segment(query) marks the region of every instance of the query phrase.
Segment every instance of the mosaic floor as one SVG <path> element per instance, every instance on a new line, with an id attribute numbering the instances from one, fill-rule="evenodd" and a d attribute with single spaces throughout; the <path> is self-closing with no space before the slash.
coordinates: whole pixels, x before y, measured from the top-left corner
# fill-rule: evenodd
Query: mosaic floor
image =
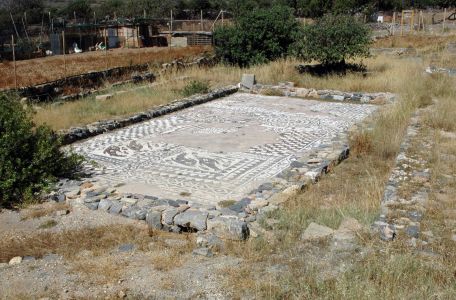
<path id="1" fill-rule="evenodd" d="M 266 182 L 288 167 L 297 157 L 323 143 L 327 143 L 339 132 L 344 131 L 373 112 L 377 107 L 370 105 L 324 102 L 281 97 L 273 97 L 238 93 L 234 95 L 105 134 L 73 145 L 76 152 L 82 154 L 106 168 L 106 174 L 97 176 L 99 180 L 113 185 L 122 184 L 121 191 L 174 199 L 178 199 L 185 195 L 185 199 L 204 204 L 215 204 L 221 200 L 238 199 L 260 184 Z"/>

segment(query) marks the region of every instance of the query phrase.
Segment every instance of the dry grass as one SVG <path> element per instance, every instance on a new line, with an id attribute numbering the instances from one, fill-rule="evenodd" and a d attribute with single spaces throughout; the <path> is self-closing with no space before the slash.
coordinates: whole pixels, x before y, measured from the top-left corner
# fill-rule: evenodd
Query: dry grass
<path id="1" fill-rule="evenodd" d="M 372 46 L 376 48 L 408 48 L 427 49 L 431 48 L 436 49 L 444 47 L 447 43 L 455 40 L 455 36 L 453 35 L 438 36 L 434 35 L 414 34 L 415 35 L 394 36 L 390 36 L 376 40 Z"/>
<path id="2" fill-rule="evenodd" d="M 78 258 L 72 262 L 71 267 L 71 272 L 80 274 L 88 278 L 91 282 L 99 285 L 111 283 L 112 284 L 117 284 L 122 275 L 125 271 L 125 267 L 129 264 L 125 260 L 121 259 L 117 259 L 109 256 L 99 256 L 101 257 Z"/>
<path id="3" fill-rule="evenodd" d="M 57 130 L 82 125 L 105 119 L 111 119 L 122 116 L 130 115 L 182 97 L 180 92 L 191 79 L 209 83 L 212 88 L 234 84 L 239 81 L 243 73 L 252 73 L 256 75 L 259 82 L 266 84 L 274 84 L 285 81 L 293 81 L 299 87 L 322 89 L 334 89 L 346 91 L 361 91 L 370 92 L 387 91 L 399 93 L 404 90 L 404 82 L 396 78 L 412 79 L 422 72 L 422 66 L 416 62 L 403 60 L 395 60 L 382 56 L 363 61 L 372 73 L 367 78 L 360 74 L 353 73 L 346 76 L 335 75 L 324 77 L 317 77 L 306 74 L 299 74 L 295 68 L 299 61 L 290 59 L 277 61 L 266 65 L 257 66 L 246 69 L 221 65 L 211 68 L 193 68 L 177 72 L 171 72 L 163 75 L 155 86 L 142 88 L 125 87 L 128 92 L 116 96 L 112 99 L 103 102 L 97 101 L 92 97 L 74 102 L 70 102 L 59 105 L 44 105 L 37 111 L 33 119 L 39 124 L 45 123 Z M 184 77 L 188 80 L 175 81 L 175 77 Z M 115 92 L 116 88 L 109 90 L 106 92 Z"/>
<path id="4" fill-rule="evenodd" d="M 70 206 L 65 203 L 44 203 L 46 204 L 34 205 L 36 206 L 31 206 L 21 211 L 21 220 L 24 220 L 44 217 L 45 216 L 49 216 L 53 214 L 58 211 L 66 210 L 70 211 Z"/>
<path id="5" fill-rule="evenodd" d="M 336 229 L 344 218 L 353 217 L 368 227 L 378 216 L 381 197 L 411 115 L 419 107 L 427 107 L 433 99 L 440 99 L 428 119 L 434 120 L 434 127 L 441 129 L 453 128 L 456 123 L 453 113 L 456 109 L 454 98 L 456 87 L 452 78 L 441 76 L 426 76 L 422 75 L 423 65 L 402 60 L 381 58 L 370 63 L 385 63 L 386 67 L 376 65 L 387 78 L 368 78 L 361 84 L 368 89 L 383 86 L 387 90 L 395 92 L 400 96 L 396 104 L 385 107 L 375 116 L 364 130 L 353 134 L 350 142 L 353 155 L 317 184 L 288 201 L 285 209 L 273 215 L 279 222 L 277 228 L 264 239 L 251 240 L 244 245 L 231 243 L 227 251 L 245 259 L 246 263 L 240 269 L 229 273 L 229 285 L 234 284 L 239 297 L 250 292 L 257 298 L 278 299 L 388 299 L 435 298 L 450 299 L 456 296 L 454 244 L 449 238 L 450 234 L 447 224 L 444 235 L 449 237 L 435 248 L 438 257 L 423 257 L 410 252 L 410 248 L 403 239 L 391 244 L 381 244 L 375 236 L 364 235 L 360 236 L 362 244 L 370 251 L 360 261 L 353 264 L 353 268 L 335 278 L 321 280 L 322 269 L 309 269 L 309 261 L 295 250 L 301 233 L 311 221 Z M 255 272 L 246 272 L 241 280 L 238 272 L 260 265 L 264 267 L 272 264 L 287 265 L 290 270 L 280 274 L 280 279 L 259 284 Z M 445 162 L 446 167 L 435 166 L 442 172 L 455 174 L 456 160 L 453 156 L 454 163 Z M 350 85 L 344 78 L 334 78 L 332 85 L 338 88 Z M 429 214 L 441 218 L 429 220 L 431 224 L 440 223 L 440 228 L 445 228 L 440 208 L 440 213 Z M 456 182 L 453 183 L 448 195 L 456 193 Z M 323 255 L 326 245 L 319 245 L 318 250 Z M 313 79 L 316 86 L 327 79 Z M 435 187 L 436 191 L 442 190 L 442 180 Z M 456 148 L 448 152 L 456 153 Z"/>
<path id="6" fill-rule="evenodd" d="M 456 104 L 456 93 L 452 93 L 452 95 L 442 98 L 436 103 L 436 108 L 431 113 L 427 115 L 426 122 L 427 124 L 436 129 L 441 129 L 447 131 L 452 131 L 456 130 L 456 108 L 455 110 Z M 455 82 L 456 85 L 456 79 Z"/>
<path id="7" fill-rule="evenodd" d="M 68 258 L 74 258 L 80 251 L 85 250 L 91 251 L 96 255 L 103 253 L 108 249 L 124 243 L 133 243 L 138 245 L 140 249 L 145 249 L 147 245 L 152 239 L 149 235 L 147 230 L 142 230 L 132 226 L 127 226 L 119 225 L 117 226 L 105 226 L 94 228 L 86 228 L 55 233 L 51 232 L 41 232 L 31 235 L 26 235 L 8 239 L 4 238 L 0 240 L 0 262 L 8 262 L 12 257 L 19 256 L 32 256 L 39 258 L 47 254 L 52 253 L 58 254 Z"/>
<path id="8" fill-rule="evenodd" d="M 114 226 L 103 226 L 92 228 L 86 228 L 56 232 L 40 232 L 30 235 L 17 236 L 13 238 L 4 238 L 0 239 L 0 262 L 8 262 L 12 257 L 19 256 L 32 256 L 39 258 L 47 254 L 52 253 L 61 255 L 68 259 L 74 259 L 82 250 L 89 251 L 95 256 L 105 254 L 107 250 L 112 249 L 119 245 L 128 243 L 135 244 L 137 249 L 143 251 L 161 251 L 166 250 L 172 257 L 176 258 L 178 254 L 188 253 L 192 250 L 191 246 L 194 244 L 193 237 L 185 234 L 179 235 L 171 233 L 150 231 L 143 227 L 140 228 L 132 225 L 118 225 Z M 164 239 L 171 239 L 182 240 L 186 246 L 177 247 L 168 244 L 164 244 Z M 162 258 L 168 261 L 171 266 L 178 264 L 167 257 Z"/>
<path id="9" fill-rule="evenodd" d="M 184 59 L 196 56 L 206 52 L 211 51 L 211 48 L 205 47 L 169 48 L 156 48 L 130 49 L 114 49 L 109 51 L 106 57 L 104 52 L 88 52 L 80 54 L 66 55 L 66 66 L 67 74 L 64 73 L 64 60 L 63 56 L 55 56 L 21 61 L 17 61 L 18 86 L 28 86 L 59 79 L 66 76 L 82 74 L 91 71 L 96 71 L 105 70 L 107 65 L 110 68 L 148 63 L 152 67 L 161 65 L 162 63 L 169 62 L 175 59 Z M 14 68 L 12 62 L 0 63 L 0 89 L 14 87 Z"/>
<path id="10" fill-rule="evenodd" d="M 108 100 L 102 101 L 96 100 L 94 96 L 79 101 L 69 102 L 57 106 L 50 104 L 41 106 L 34 115 L 34 119 L 37 124 L 47 124 L 52 128 L 56 130 L 63 129 L 88 124 L 97 121 L 107 119 L 113 119 L 149 109 L 159 105 L 165 104 L 182 97 L 180 91 L 185 85 L 186 81 L 177 81 L 173 83 L 173 88 L 164 85 L 146 86 L 134 89 L 125 93 L 119 94 Z"/>

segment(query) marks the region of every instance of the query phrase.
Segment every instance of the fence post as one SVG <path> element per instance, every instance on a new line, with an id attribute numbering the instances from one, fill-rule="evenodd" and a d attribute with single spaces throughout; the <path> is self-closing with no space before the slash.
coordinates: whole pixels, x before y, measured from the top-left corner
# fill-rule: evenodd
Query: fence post
<path id="1" fill-rule="evenodd" d="M 170 27 L 169 42 L 169 47 L 171 47 L 172 40 L 173 24 L 173 10 L 171 10 L 170 19 Z"/>
<path id="2" fill-rule="evenodd" d="M 413 34 L 414 32 L 414 16 L 415 12 L 413 8 L 411 15 L 410 26 L 410 33 Z"/>
<path id="3" fill-rule="evenodd" d="M 105 68 L 107 71 L 108 67 L 108 61 L 107 52 L 108 48 L 107 41 L 107 29 L 105 26 L 104 31 L 104 36 L 105 52 Z"/>
<path id="4" fill-rule="evenodd" d="M 203 10 L 201 10 L 201 31 L 204 31 L 203 18 Z"/>
<path id="5" fill-rule="evenodd" d="M 395 34 L 396 17 L 396 12 L 393 12 L 393 16 L 392 29 L 392 36 L 396 35 Z"/>
<path id="6" fill-rule="evenodd" d="M 65 36 L 65 32 L 63 29 L 62 34 L 63 49 L 63 53 L 64 67 L 64 77 L 66 77 L 66 54 L 65 47 L 66 49 Z"/>
<path id="7" fill-rule="evenodd" d="M 401 14 L 401 37 L 403 36 L 403 32 L 404 18 L 404 11 L 402 11 Z"/>
<path id="8" fill-rule="evenodd" d="M 446 7 L 444 10 L 443 23 L 442 22 L 443 26 L 442 31 L 444 34 L 445 30 L 445 26 L 447 11 Z"/>
<path id="9" fill-rule="evenodd" d="M 16 62 L 15 51 L 14 35 L 11 35 L 12 40 L 11 41 L 12 52 L 13 56 L 14 74 L 15 89 L 17 90 L 18 89 L 17 76 Z"/>

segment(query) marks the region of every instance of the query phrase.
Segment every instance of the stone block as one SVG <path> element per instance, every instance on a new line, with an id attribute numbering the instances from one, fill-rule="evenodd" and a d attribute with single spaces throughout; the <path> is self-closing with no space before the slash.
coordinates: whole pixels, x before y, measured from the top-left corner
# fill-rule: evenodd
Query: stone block
<path id="1" fill-rule="evenodd" d="M 241 82 L 241 86 L 245 88 L 252 89 L 254 86 L 256 82 L 255 75 L 253 74 L 243 74 Z"/>
<path id="2" fill-rule="evenodd" d="M 212 232 L 221 238 L 231 240 L 244 240 L 248 238 L 249 234 L 249 230 L 246 222 L 231 218 L 219 217 L 214 218 L 207 221 L 207 230 Z"/>
<path id="3" fill-rule="evenodd" d="M 109 213 L 114 214 L 118 214 L 122 211 L 123 205 L 122 203 L 115 201 L 116 202 L 112 202 L 111 207 L 109 209 Z"/>
<path id="4" fill-rule="evenodd" d="M 21 258 L 23 257 L 18 256 L 17 257 L 13 257 L 9 262 L 9 265 L 16 265 L 21 263 L 23 259 Z"/>
<path id="5" fill-rule="evenodd" d="M 106 199 L 102 199 L 99 204 L 98 207 L 99 211 L 100 210 L 108 211 L 111 207 L 113 202 L 110 200 Z"/>
<path id="6" fill-rule="evenodd" d="M 111 94 L 103 94 L 105 95 L 100 95 L 96 96 L 96 100 L 101 101 L 103 101 L 111 99 L 114 96 Z"/>
<path id="7" fill-rule="evenodd" d="M 162 216 L 162 223 L 165 225 L 173 225 L 174 221 L 174 217 L 179 213 L 179 210 L 176 208 L 170 208 L 172 209 L 167 209 L 163 211 Z"/>
<path id="8" fill-rule="evenodd" d="M 151 210 L 147 213 L 146 218 L 146 223 L 148 224 L 149 228 L 156 230 L 162 229 L 162 225 L 161 221 L 162 213 L 158 211 Z"/>
<path id="9" fill-rule="evenodd" d="M 206 230 L 207 226 L 207 221 L 208 213 L 197 210 L 191 209 L 189 209 L 184 212 L 179 214 L 174 217 L 174 224 L 185 228 L 194 229 L 198 231 Z"/>
<path id="10" fill-rule="evenodd" d="M 303 234 L 302 234 L 300 239 L 303 241 L 308 241 L 322 239 L 331 236 L 334 232 L 334 230 L 328 227 L 317 224 L 312 222 L 306 229 Z"/>

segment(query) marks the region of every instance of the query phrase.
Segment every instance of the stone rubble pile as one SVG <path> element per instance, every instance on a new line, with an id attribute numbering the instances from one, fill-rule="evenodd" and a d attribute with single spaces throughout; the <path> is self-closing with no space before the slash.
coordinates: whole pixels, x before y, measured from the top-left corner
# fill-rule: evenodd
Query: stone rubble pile
<path id="1" fill-rule="evenodd" d="M 426 68 L 425 72 L 428 74 L 447 74 L 450 76 L 456 76 L 456 69 L 452 68 L 439 68 L 434 66 L 430 66 Z"/>
<path id="2" fill-rule="evenodd" d="M 396 159 L 396 165 L 392 172 L 384 192 L 383 199 L 381 205 L 381 214 L 379 218 L 373 225 L 374 230 L 378 232 L 382 240 L 389 241 L 396 239 L 400 235 L 411 238 L 415 244 L 420 235 L 420 223 L 426 210 L 426 206 L 430 185 L 430 171 L 426 167 L 427 161 L 421 157 L 410 152 L 413 147 L 412 143 L 418 134 L 419 130 L 419 116 L 414 116 L 407 130 L 406 136 L 401 145 L 401 149 Z M 421 147 L 429 151 L 431 147 L 430 142 L 421 142 Z M 404 195 L 401 191 L 406 190 L 408 186 L 412 186 L 412 194 L 408 195 Z"/>

